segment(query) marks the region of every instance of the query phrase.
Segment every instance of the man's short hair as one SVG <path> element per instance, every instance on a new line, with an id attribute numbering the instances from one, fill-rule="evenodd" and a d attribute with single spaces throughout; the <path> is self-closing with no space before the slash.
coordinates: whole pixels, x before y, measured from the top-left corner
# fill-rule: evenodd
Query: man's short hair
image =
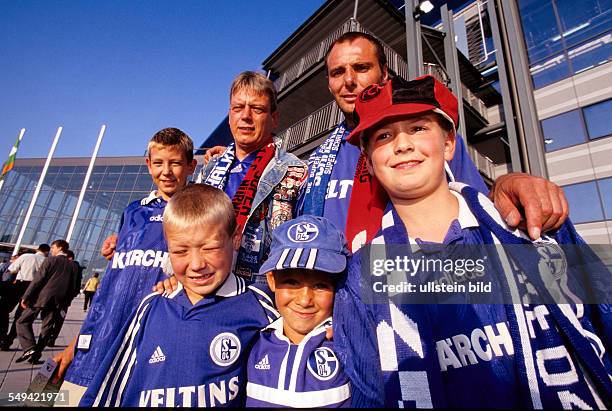
<path id="1" fill-rule="evenodd" d="M 175 194 L 172 197 L 165 208 L 163 216 L 163 221 L 164 231 L 169 226 L 181 230 L 193 227 L 214 224 L 220 225 L 227 233 L 231 237 L 234 233 L 237 225 L 233 205 L 229 198 L 222 190 L 208 185 L 198 184 L 192 184 L 180 190 Z"/>
<path id="2" fill-rule="evenodd" d="M 184 153 L 188 162 L 191 163 L 194 157 L 193 152 L 194 148 L 192 139 L 183 131 L 177 128 L 164 128 L 156 133 L 149 141 L 147 149 L 147 155 L 150 159 L 150 153 L 152 148 L 157 146 L 168 147 L 174 146 Z"/>
<path id="3" fill-rule="evenodd" d="M 73 259 L 74 261 L 75 256 L 74 252 L 71 250 L 68 250 L 66 251 L 66 255 L 69 259 Z"/>
<path id="4" fill-rule="evenodd" d="M 274 113 L 277 109 L 277 92 L 273 82 L 263 75 L 263 74 L 251 71 L 246 71 L 239 74 L 233 81 L 230 90 L 230 99 L 238 91 L 245 89 L 250 90 L 258 94 L 265 94 L 269 99 L 271 112 Z"/>
<path id="5" fill-rule="evenodd" d="M 54 245 L 59 248 L 60 248 L 61 251 L 65 253 L 68 251 L 69 247 L 69 246 L 68 242 L 62 239 L 59 239 L 54 241 L 50 244 L 53 246 Z"/>
<path id="6" fill-rule="evenodd" d="M 48 253 L 50 250 L 50 246 L 48 244 L 44 243 L 43 243 L 39 245 L 38 250 L 39 251 L 46 253 Z"/>
<path id="7" fill-rule="evenodd" d="M 326 72 L 329 68 L 327 65 L 328 57 L 335 45 L 343 43 L 349 43 L 361 38 L 366 40 L 373 44 L 375 48 L 375 52 L 381 69 L 381 72 L 387 64 L 387 60 L 382 43 L 375 37 L 367 33 L 361 32 L 352 31 L 343 34 L 330 45 L 326 52 L 324 61 L 326 66 Z"/>

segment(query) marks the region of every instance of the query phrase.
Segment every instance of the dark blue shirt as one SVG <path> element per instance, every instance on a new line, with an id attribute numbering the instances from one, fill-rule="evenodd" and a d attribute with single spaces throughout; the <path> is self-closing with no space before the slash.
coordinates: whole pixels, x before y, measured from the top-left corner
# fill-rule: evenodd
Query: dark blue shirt
<path id="1" fill-rule="evenodd" d="M 241 161 L 236 157 L 232 163 L 229 173 L 228 179 L 224 189 L 224 192 L 232 199 L 243 180 L 247 172 L 253 161 L 256 157 L 259 151 L 256 151 L 249 154 Z"/>

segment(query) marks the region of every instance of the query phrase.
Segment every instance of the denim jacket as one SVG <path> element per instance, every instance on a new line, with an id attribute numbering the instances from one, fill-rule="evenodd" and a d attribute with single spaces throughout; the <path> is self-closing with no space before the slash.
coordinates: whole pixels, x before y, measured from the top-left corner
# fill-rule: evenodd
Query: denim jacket
<path id="1" fill-rule="evenodd" d="M 307 164 L 292 154 L 279 147 L 278 141 L 274 157 L 265 168 L 259 181 L 257 190 L 250 213 L 243 230 L 243 236 L 248 227 L 258 224 L 262 232 L 256 271 L 248 272 L 236 272 L 236 274 L 248 277 L 257 282 L 265 282 L 265 275 L 260 278 L 256 277 L 260 266 L 267 259 L 270 247 L 272 230 L 293 217 L 299 191 L 306 181 L 307 177 Z M 218 161 L 219 157 L 214 157 L 202 170 L 196 181 L 203 182 L 213 169 Z M 244 235 L 241 245 L 246 245 Z"/>

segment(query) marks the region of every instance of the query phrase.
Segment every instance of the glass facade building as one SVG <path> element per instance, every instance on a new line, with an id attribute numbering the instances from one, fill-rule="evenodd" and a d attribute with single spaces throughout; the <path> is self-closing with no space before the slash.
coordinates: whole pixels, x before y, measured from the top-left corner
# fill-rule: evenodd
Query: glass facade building
<path id="1" fill-rule="evenodd" d="M 123 210 L 130 202 L 146 197 L 154 188 L 143 157 L 102 157 L 97 159 L 90 177 L 69 246 L 75 253 L 76 258 L 85 268 L 86 275 L 96 272 L 104 272 L 107 262 L 100 254 L 100 249 L 105 238 L 112 233 L 117 232 Z M 53 159 L 46 175 L 22 241 L 22 245 L 35 247 L 39 244 L 65 238 L 74 213 L 90 159 L 86 158 L 59 158 Z M 6 176 L 4 185 L 0 191 L 0 242 L 8 245 L 16 242 L 43 168 L 45 159 L 17 159 L 14 169 Z"/>
<path id="2" fill-rule="evenodd" d="M 563 187 L 570 206 L 570 217 L 583 237 L 590 243 L 612 243 L 612 167 L 609 162 L 612 157 L 612 44 L 612 0 L 586 0 L 578 2 L 567 0 L 518 0 L 533 86 L 537 111 L 545 144 L 546 160 L 550 179 Z"/>

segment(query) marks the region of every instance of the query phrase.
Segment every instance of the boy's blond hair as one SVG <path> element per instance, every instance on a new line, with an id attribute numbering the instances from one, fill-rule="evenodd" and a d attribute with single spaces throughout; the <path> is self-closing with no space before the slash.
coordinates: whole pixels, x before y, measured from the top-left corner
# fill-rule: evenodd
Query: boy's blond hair
<path id="1" fill-rule="evenodd" d="M 233 235 L 237 225 L 234 210 L 231 202 L 229 198 L 222 190 L 208 185 L 198 184 L 193 184 L 187 186 L 176 193 L 172 197 L 165 208 L 163 216 L 163 222 L 164 232 L 170 225 L 175 229 L 182 230 L 196 226 L 200 226 L 208 224 L 216 224 L 221 226 L 227 233 L 230 238 Z"/>
<path id="2" fill-rule="evenodd" d="M 277 110 L 277 92 L 273 82 L 264 76 L 263 74 L 251 71 L 246 71 L 239 74 L 233 81 L 230 90 L 230 100 L 236 92 L 244 89 L 255 92 L 257 94 L 262 94 L 268 97 L 270 105 L 270 112 L 273 113 Z"/>
<path id="3" fill-rule="evenodd" d="M 192 163 L 194 156 L 194 148 L 192 139 L 184 132 L 177 128 L 166 128 L 157 132 L 151 139 L 148 144 L 147 151 L 147 155 L 150 160 L 150 154 L 153 147 L 176 147 L 185 154 L 188 163 Z"/>

